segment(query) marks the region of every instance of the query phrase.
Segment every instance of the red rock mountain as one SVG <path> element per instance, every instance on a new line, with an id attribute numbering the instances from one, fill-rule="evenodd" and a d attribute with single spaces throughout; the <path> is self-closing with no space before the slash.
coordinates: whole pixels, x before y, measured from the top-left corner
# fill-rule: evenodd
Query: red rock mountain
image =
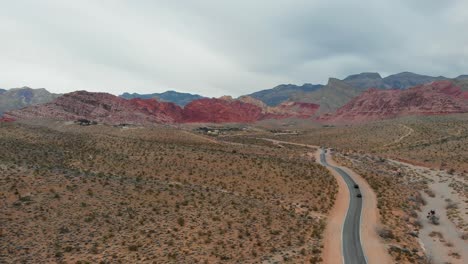
<path id="1" fill-rule="evenodd" d="M 233 99 L 227 96 L 217 99 L 213 98 L 209 99 L 202 99 L 193 101 L 184 108 L 184 122 L 210 122 L 214 123 L 233 122 L 253 122 L 266 119 L 301 118 L 310 118 L 315 115 L 320 105 L 309 103 L 286 102 L 274 107 L 270 107 L 261 101 L 248 96 L 244 96 L 238 99 Z"/>
<path id="2" fill-rule="evenodd" d="M 228 99 L 217 99 L 214 98 L 210 99 L 201 99 L 193 101 L 186 105 L 184 109 L 184 122 L 207 122 L 212 123 L 235 122 L 252 122 L 260 120 L 263 117 L 262 110 L 259 106 L 237 100 Z"/>
<path id="3" fill-rule="evenodd" d="M 49 103 L 29 107 L 5 113 L 5 118 L 22 119 L 43 118 L 67 120 L 87 119 L 104 123 L 113 124 L 125 123 L 134 124 L 169 123 L 188 123 L 193 122 L 216 123 L 232 122 L 243 123 L 253 122 L 265 119 L 273 119 L 293 117 L 304 118 L 310 118 L 315 114 L 319 106 L 315 104 L 305 103 L 284 103 L 276 107 L 267 107 L 264 103 L 249 97 L 244 97 L 240 99 L 234 99 L 230 97 L 214 98 L 206 98 L 193 101 L 183 108 L 173 103 L 167 102 L 161 102 L 154 99 L 134 99 L 128 100 L 106 93 L 92 93 L 84 91 L 77 91 L 62 96 Z"/>
<path id="4" fill-rule="evenodd" d="M 127 123 L 135 124 L 172 123 L 191 123 L 195 122 L 212 123 L 245 123 L 268 119 L 295 118 L 310 118 L 316 115 L 319 105 L 311 103 L 285 102 L 275 107 L 271 107 L 256 99 L 246 96 L 236 99 L 230 97 L 214 98 L 206 98 L 192 101 L 183 108 L 173 103 L 156 101 L 156 99 L 132 99 L 128 100 L 106 93 L 92 93 L 84 91 L 78 91 L 61 96 L 49 103 L 27 107 L 5 113 L 0 122 L 24 119 L 41 118 L 68 120 L 86 119 L 111 124 Z M 406 90 L 385 90 L 371 89 L 352 99 L 334 113 L 323 115 L 318 118 L 319 121 L 337 123 L 354 123 L 412 115 L 436 115 L 468 112 L 468 91 L 462 89 L 450 81 L 437 81 L 413 87 Z"/>
<path id="5" fill-rule="evenodd" d="M 180 121 L 182 109 L 171 103 L 159 102 L 154 99 L 148 99 L 144 100 L 138 99 L 127 100 L 107 93 L 92 93 L 84 91 L 78 91 L 63 95 L 49 103 L 29 107 L 8 112 L 4 116 L 8 118 L 20 119 L 43 118 L 66 120 L 75 120 L 83 118 L 111 124 L 124 123 L 146 124 L 149 123 L 170 123 Z"/>
<path id="6" fill-rule="evenodd" d="M 430 83 L 413 87 L 406 90 L 385 90 L 371 89 L 356 97 L 332 114 L 327 114 L 320 117 L 319 120 L 329 122 L 341 122 L 346 123 L 361 122 L 405 116 L 414 115 L 437 115 L 468 112 L 468 92 L 462 90 L 450 81 L 436 81 Z"/>

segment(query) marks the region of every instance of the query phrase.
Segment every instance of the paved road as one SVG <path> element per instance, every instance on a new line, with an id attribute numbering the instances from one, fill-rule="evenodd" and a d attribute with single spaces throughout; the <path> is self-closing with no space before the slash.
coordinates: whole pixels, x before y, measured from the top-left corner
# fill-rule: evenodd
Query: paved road
<path id="1" fill-rule="evenodd" d="M 325 152 L 321 149 L 320 163 L 325 166 L 330 167 L 343 177 L 350 191 L 350 201 L 342 232 L 342 251 L 345 264 L 363 264 L 367 263 L 361 243 L 360 238 L 360 221 L 362 206 L 362 199 L 355 196 L 359 193 L 359 189 L 354 188 L 355 183 L 351 176 L 341 169 L 328 164 L 326 159 Z"/>

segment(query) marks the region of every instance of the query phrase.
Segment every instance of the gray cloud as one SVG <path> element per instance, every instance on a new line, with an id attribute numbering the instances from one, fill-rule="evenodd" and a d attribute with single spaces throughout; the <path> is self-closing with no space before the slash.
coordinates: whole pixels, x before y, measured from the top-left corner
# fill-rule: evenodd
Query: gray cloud
<path id="1" fill-rule="evenodd" d="M 156 1 L 92 0 L 74 1 L 52 0 L 34 1 L 17 0 L 4 2 L 0 11 L 0 55 L 1 87 L 13 87 L 25 85 L 36 87 L 45 87 L 54 92 L 65 92 L 81 89 L 110 92 L 116 94 L 126 91 L 147 92 L 159 92 L 170 89 L 216 96 L 226 94 L 239 95 L 274 86 L 280 83 L 325 83 L 330 76 L 342 78 L 350 74 L 365 71 L 378 71 L 385 75 L 408 70 L 422 74 L 454 76 L 468 72 L 468 35 L 464 33 L 468 27 L 468 2 L 461 0 L 405 0 L 385 1 L 381 0 L 303 1 L 286 0 L 228 1 L 205 0 L 181 1 Z"/>

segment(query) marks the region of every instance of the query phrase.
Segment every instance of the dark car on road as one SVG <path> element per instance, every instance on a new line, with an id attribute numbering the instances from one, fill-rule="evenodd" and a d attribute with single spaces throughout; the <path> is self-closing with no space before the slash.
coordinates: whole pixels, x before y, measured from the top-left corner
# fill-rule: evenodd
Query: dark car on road
<path id="1" fill-rule="evenodd" d="M 358 184 L 354 184 L 354 188 L 358 189 L 359 188 Z"/>
<path id="2" fill-rule="evenodd" d="M 356 196 L 359 198 L 362 198 L 361 192 L 360 194 L 359 192 Z"/>

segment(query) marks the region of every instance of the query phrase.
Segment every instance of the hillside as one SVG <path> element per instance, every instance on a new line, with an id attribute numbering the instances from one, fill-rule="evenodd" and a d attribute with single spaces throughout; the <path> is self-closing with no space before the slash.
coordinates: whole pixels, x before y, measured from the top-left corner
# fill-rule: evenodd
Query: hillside
<path id="1" fill-rule="evenodd" d="M 371 72 L 362 72 L 364 73 L 350 75 L 342 80 L 334 78 L 330 78 L 327 85 L 316 84 L 318 85 L 305 84 L 301 86 L 290 84 L 285 84 L 279 85 L 274 88 L 260 91 L 248 95 L 261 101 L 270 106 L 274 106 L 286 101 L 294 101 L 309 102 L 322 105 L 319 111 L 322 113 L 332 111 L 342 106 L 352 98 L 360 94 L 361 92 L 370 88 L 387 89 L 406 89 L 418 85 L 427 83 L 438 80 L 447 80 L 448 78 L 441 76 L 435 77 L 406 72 L 390 75 L 383 79 L 379 73 Z M 457 80 L 463 79 L 464 75 L 461 75 Z"/>
<path id="2" fill-rule="evenodd" d="M 23 109 L 11 111 L 5 114 L 6 117 L 17 119 L 29 119 L 42 118 L 62 120 L 72 120 L 85 119 L 112 124 L 126 123 L 133 124 L 168 123 L 172 123 L 179 120 L 181 113 L 181 108 L 171 103 L 158 102 L 155 98 L 146 100 L 138 99 L 127 100 L 107 93 L 92 93 L 84 91 L 76 91 L 78 92 L 69 93 L 59 97 L 52 102 L 40 105 L 31 106 Z"/>
<path id="3" fill-rule="evenodd" d="M 188 104 L 184 109 L 184 121 L 189 122 L 205 122 L 212 123 L 235 122 L 253 122 L 262 119 L 262 109 L 254 104 L 247 103 L 237 100 L 218 99 L 214 98 L 210 99 L 206 98 L 206 99 L 195 100 Z"/>
<path id="4" fill-rule="evenodd" d="M 5 113 L 5 117 L 18 120 L 42 118 L 47 119 L 75 121 L 79 119 L 85 119 L 110 124 L 155 124 L 162 123 L 166 124 L 177 123 L 246 123 L 267 119 L 276 119 L 293 117 L 302 118 L 309 118 L 315 115 L 319 105 L 307 103 L 296 103 L 292 102 L 284 103 L 276 107 L 268 107 L 260 101 L 249 97 L 243 97 L 235 100 L 230 97 L 214 98 L 205 98 L 192 101 L 183 108 L 173 103 L 159 101 L 155 99 L 142 99 L 136 98 L 128 100 L 106 93 L 94 93 L 83 91 L 79 91 L 64 95 L 51 102 Z"/>
<path id="5" fill-rule="evenodd" d="M 18 109 L 32 105 L 35 105 L 49 102 L 58 97 L 59 95 L 48 92 L 47 90 L 42 88 L 38 89 L 34 89 L 27 87 L 23 87 L 21 88 L 13 88 L 8 90 L 0 89 L 0 116 L 5 112 L 12 110 Z"/>
<path id="6" fill-rule="evenodd" d="M 160 100 L 158 101 L 172 102 L 182 107 L 186 105 L 192 101 L 195 100 L 204 98 L 204 97 L 197 94 L 183 93 L 178 92 L 174 91 L 167 91 L 162 93 L 142 94 L 135 93 L 129 94 L 131 93 L 125 93 L 119 96 L 126 99 L 133 99 L 137 98 L 144 99 L 150 99 L 152 98 Z"/>
<path id="7" fill-rule="evenodd" d="M 335 113 L 323 115 L 320 120 L 330 122 L 343 122 L 347 123 L 368 121 L 393 118 L 411 115 L 438 115 L 468 112 L 468 92 L 463 91 L 451 81 L 439 81 L 417 86 L 406 90 L 385 90 L 371 89 L 354 98 L 345 105 L 338 109 Z"/>
<path id="8" fill-rule="evenodd" d="M 353 87 L 343 81 L 334 78 L 330 78 L 327 84 L 323 88 L 310 92 L 305 92 L 297 93 L 292 96 L 290 100 L 294 101 L 312 103 L 320 105 L 318 112 L 323 113 L 331 112 L 346 104 L 350 100 L 363 92 L 366 88 L 359 88 Z"/>
<path id="9" fill-rule="evenodd" d="M 66 120 L 75 120 L 79 118 L 83 118 L 111 124 L 127 123 L 132 124 L 205 122 L 223 123 L 228 122 L 254 122 L 267 119 L 277 119 L 294 117 L 303 118 L 309 118 L 317 114 L 333 113 L 346 105 L 341 111 L 347 111 L 347 117 L 341 116 L 342 121 L 349 117 L 352 121 L 366 115 L 365 112 L 374 112 L 371 118 L 362 118 L 361 122 L 383 118 L 391 118 L 401 116 L 397 112 L 406 112 L 416 114 L 424 110 L 404 110 L 405 104 L 385 105 L 379 108 L 376 98 L 385 101 L 387 97 L 398 97 L 400 93 L 396 90 L 405 90 L 410 84 L 425 87 L 434 80 L 448 79 L 444 77 L 434 77 L 406 72 L 396 74 L 383 78 L 377 73 L 368 72 L 351 75 L 342 80 L 331 78 L 325 86 L 308 84 L 300 86 L 291 84 L 279 86 L 234 99 L 230 98 L 205 98 L 199 95 L 172 91 L 161 93 L 147 94 L 125 93 L 118 97 L 103 93 L 88 93 L 81 91 L 68 94 L 53 102 L 59 95 L 49 93 L 44 89 L 37 89 L 23 88 L 7 90 L 0 90 L 0 113 L 8 112 L 5 117 L 16 119 L 47 118 Z M 442 108 L 433 113 L 457 113 L 461 111 L 458 102 L 453 105 L 441 103 L 436 97 L 425 98 L 425 109 L 453 106 L 445 112 Z M 450 80 L 463 91 L 468 91 L 468 78 L 465 74 Z M 358 103 L 369 109 L 359 109 L 355 106 L 348 105 Z M 378 88 L 366 93 L 364 97 L 358 97 L 370 88 Z M 354 116 L 350 118 L 351 112 L 355 112 Z M 379 94 L 379 90 L 385 91 Z M 343 114 L 338 113 L 334 116 Z"/>

